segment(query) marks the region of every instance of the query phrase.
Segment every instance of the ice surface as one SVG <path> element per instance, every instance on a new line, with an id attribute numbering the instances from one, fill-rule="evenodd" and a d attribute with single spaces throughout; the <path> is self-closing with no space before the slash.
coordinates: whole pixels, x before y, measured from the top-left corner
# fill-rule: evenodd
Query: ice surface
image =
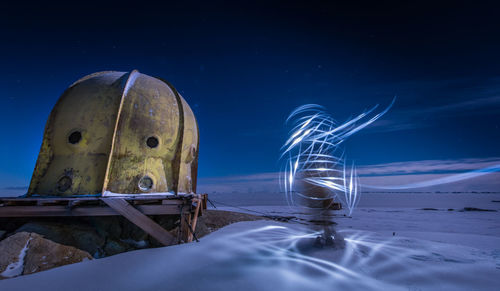
<path id="1" fill-rule="evenodd" d="M 173 196 L 176 194 L 172 192 L 155 192 L 135 194 L 116 193 L 108 191 L 104 191 L 102 194 L 103 197 L 124 197 L 135 196 L 139 197 L 146 196 Z M 179 195 L 184 195 L 184 193 L 179 193 Z"/>
<path id="2" fill-rule="evenodd" d="M 490 204 L 492 200 L 496 200 L 500 201 L 500 194 L 462 193 L 458 194 L 448 193 L 368 193 L 364 192 L 361 197 L 358 207 L 381 207 L 390 208 L 394 207 L 403 208 L 422 208 L 426 207 L 447 208 L 452 208 L 475 207 L 484 208 L 490 205 L 500 207 L 500 203 Z M 274 206 L 287 205 L 284 193 L 272 192 L 254 192 L 252 193 L 210 193 L 208 197 L 212 201 L 217 205 L 224 206 L 232 205 L 237 206 Z M 356 210 L 353 213 L 355 216 Z"/>
<path id="3" fill-rule="evenodd" d="M 365 206 L 356 210 L 351 219 L 342 215 L 332 218 L 337 224 L 337 229 L 346 239 L 346 249 L 314 248 L 312 242 L 317 235 L 306 225 L 308 217 L 302 209 L 279 206 L 243 206 L 248 212 L 257 211 L 276 215 L 295 216 L 291 223 L 280 223 L 272 221 L 243 222 L 231 225 L 203 238 L 200 242 L 169 247 L 136 251 L 62 267 L 31 275 L 0 281 L 0 290 L 252 290 L 497 290 L 500 285 L 500 212 L 458 211 L 465 206 L 500 210 L 498 195 L 470 196 L 451 195 L 420 201 L 411 198 L 390 200 L 391 194 L 378 196 L 387 202 L 365 200 Z M 240 208 L 224 208 L 230 210 L 244 211 Z M 425 207 L 437 210 L 421 210 Z M 408 206 L 413 200 L 415 207 Z"/>

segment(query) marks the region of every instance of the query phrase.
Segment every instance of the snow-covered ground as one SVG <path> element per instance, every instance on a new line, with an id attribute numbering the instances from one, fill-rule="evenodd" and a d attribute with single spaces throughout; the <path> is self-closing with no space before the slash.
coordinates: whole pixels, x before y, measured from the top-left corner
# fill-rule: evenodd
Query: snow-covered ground
<path id="1" fill-rule="evenodd" d="M 244 290 L 427 290 L 498 290 L 500 282 L 500 202 L 500 195 L 454 194 L 447 196 L 394 197 L 395 193 L 377 196 L 364 197 L 364 201 L 354 213 L 352 218 L 339 215 L 332 219 L 339 224 L 335 228 L 345 237 L 346 245 L 344 249 L 320 248 L 312 246 L 316 235 L 306 223 L 308 219 L 307 213 L 300 209 L 280 206 L 247 206 L 243 209 L 225 207 L 224 210 L 255 211 L 271 214 L 298 217 L 289 223 L 270 221 L 241 222 L 224 228 L 203 238 L 200 242 L 163 248 L 136 251 L 105 258 L 62 267 L 31 275 L 0 281 L 0 290 Z M 494 210 L 498 212 L 460 211 L 464 207 L 473 207 Z M 438 210 L 424 210 L 420 208 L 434 208 Z"/>

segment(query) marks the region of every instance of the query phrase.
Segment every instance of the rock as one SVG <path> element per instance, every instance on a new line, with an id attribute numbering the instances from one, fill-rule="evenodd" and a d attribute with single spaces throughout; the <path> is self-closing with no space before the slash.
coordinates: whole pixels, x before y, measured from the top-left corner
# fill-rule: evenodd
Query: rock
<path id="1" fill-rule="evenodd" d="M 142 249 L 150 247 L 150 245 L 148 241 L 146 240 L 141 240 L 139 241 L 131 239 L 124 239 L 120 241 L 127 244 L 130 246 L 132 246 L 133 249 Z"/>
<path id="2" fill-rule="evenodd" d="M 91 254 L 95 257 L 102 257 L 102 248 L 105 243 L 105 238 L 97 233 L 96 229 L 90 225 L 75 222 L 67 223 L 48 221 L 33 221 L 25 224 L 15 231 L 17 232 L 32 232 L 41 235 L 45 238 L 60 244 L 72 246 L 85 251 Z"/>
<path id="3" fill-rule="evenodd" d="M 76 263 L 92 259 L 92 256 L 87 252 L 83 251 L 71 246 L 66 246 L 53 242 L 33 233 L 31 235 L 32 239 L 29 243 L 29 248 L 27 252 L 23 274 L 29 274 L 57 267 L 64 265 Z"/>
<path id="4" fill-rule="evenodd" d="M 121 234 L 122 230 L 121 226 L 123 218 L 118 216 L 112 216 L 108 217 L 87 217 L 86 222 L 92 226 L 101 237 L 106 237 L 110 236 L 114 238 L 119 238 Z"/>
<path id="5" fill-rule="evenodd" d="M 50 241 L 67 246 L 71 246 L 89 253 L 95 258 L 100 258 L 132 250 L 154 247 L 162 247 L 162 245 L 138 227 L 123 217 L 110 217 L 65 218 L 63 221 L 59 218 L 39 218 L 35 220 L 21 221 L 11 224 L 7 230 L 7 235 L 14 233 L 35 233 Z M 257 220 L 267 218 L 248 214 L 227 211 L 211 210 L 204 210 L 203 215 L 199 217 L 195 233 L 198 238 L 217 230 L 234 222 Z M 179 219 L 171 216 L 154 216 L 150 217 L 177 238 L 180 223 Z"/>
<path id="6" fill-rule="evenodd" d="M 1 241 L 6 233 L 6 231 L 2 230 L 0 230 L 0 239 Z"/>
<path id="7" fill-rule="evenodd" d="M 148 239 L 148 234 L 145 232 L 140 228 L 134 224 L 125 219 L 124 219 L 122 223 L 122 231 L 120 237 L 121 239 L 126 240 L 143 241 Z"/>
<path id="8" fill-rule="evenodd" d="M 92 256 L 88 253 L 73 247 L 59 244 L 46 239 L 35 233 L 19 232 L 0 242 L 0 252 L 3 256 L 0 256 L 0 278 L 8 278 L 26 274 L 30 274 L 69 264 L 80 262 L 92 259 Z"/>
<path id="9" fill-rule="evenodd" d="M 92 254 L 94 258 L 100 258 L 131 250 L 149 247 L 149 235 L 129 221 L 122 217 L 117 216 L 115 217 L 97 217 L 58 219 L 40 219 L 28 221 L 11 232 L 31 232 L 39 234 L 48 239 L 61 244 L 72 246 Z M 163 224 L 168 227 L 173 224 L 172 218 L 163 218 Z M 151 246 L 163 246 L 160 244 Z"/>
<path id="10" fill-rule="evenodd" d="M 242 221 L 252 221 L 266 219 L 266 218 L 249 214 L 228 211 L 214 210 L 204 210 L 203 215 L 198 218 L 195 233 L 198 239 L 199 238 L 230 224 Z"/>
<path id="11" fill-rule="evenodd" d="M 28 246 L 28 242 L 31 238 L 29 233 L 24 232 L 11 236 L 1 241 L 0 242 L 0 279 L 8 278 L 18 276 L 22 274 L 24 266 L 24 261 L 26 253 L 26 249 Z"/>
<path id="12" fill-rule="evenodd" d="M 472 207 L 464 207 L 462 211 L 461 209 L 461 212 L 466 211 L 471 211 L 488 212 L 497 212 L 497 210 L 488 209 L 484 209 Z"/>
<path id="13" fill-rule="evenodd" d="M 124 252 L 131 250 L 131 248 L 128 243 L 120 241 L 112 240 L 108 240 L 105 245 L 104 247 L 104 251 L 107 256 L 109 256 Z"/>
<path id="14" fill-rule="evenodd" d="M 24 224 L 28 222 L 30 220 L 26 218 L 10 217 L 0 217 L 0 229 L 4 231 L 6 231 L 6 235 L 13 232 Z"/>

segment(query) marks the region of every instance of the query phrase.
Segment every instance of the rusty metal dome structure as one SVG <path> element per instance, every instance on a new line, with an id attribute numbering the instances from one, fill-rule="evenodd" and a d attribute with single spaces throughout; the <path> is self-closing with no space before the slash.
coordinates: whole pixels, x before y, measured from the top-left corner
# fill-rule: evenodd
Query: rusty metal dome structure
<path id="1" fill-rule="evenodd" d="M 129 73 L 110 71 L 95 73 L 84 77 L 70 86 L 59 99 L 52 111 L 46 125 L 42 144 L 28 191 L 28 196 L 69 196 L 92 195 L 112 196 L 118 194 L 172 194 L 196 192 L 196 185 L 199 139 L 198 126 L 194 115 L 188 104 L 172 85 L 163 80 L 146 75 L 135 70 Z"/>

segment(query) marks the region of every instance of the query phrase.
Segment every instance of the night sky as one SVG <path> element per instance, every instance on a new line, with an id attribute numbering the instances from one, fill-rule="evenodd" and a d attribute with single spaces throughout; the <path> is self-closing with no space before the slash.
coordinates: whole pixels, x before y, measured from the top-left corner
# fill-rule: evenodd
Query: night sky
<path id="1" fill-rule="evenodd" d="M 349 157 L 361 165 L 440 159 L 450 160 L 500 157 L 500 10 L 492 4 L 475 1 L 446 4 L 416 2 L 412 4 L 375 1 L 371 4 L 355 1 L 347 5 L 323 1 L 285 2 L 200 2 L 183 1 L 155 3 L 144 1 L 111 4 L 67 1 L 65 5 L 31 4 L 25 2 L 17 8 L 12 0 L 0 6 L 0 28 L 1 100 L 0 187 L 25 186 L 29 183 L 41 143 L 45 123 L 52 108 L 64 90 L 83 75 L 104 70 L 130 71 L 137 68 L 142 73 L 167 79 L 180 91 L 194 111 L 200 127 L 199 177 L 218 177 L 279 171 L 279 151 L 287 133 L 284 127 L 284 119 L 294 107 L 307 103 L 322 104 L 337 120 L 342 121 L 376 104 L 386 107 L 397 96 L 393 109 L 383 118 L 348 141 L 346 145 Z"/>

